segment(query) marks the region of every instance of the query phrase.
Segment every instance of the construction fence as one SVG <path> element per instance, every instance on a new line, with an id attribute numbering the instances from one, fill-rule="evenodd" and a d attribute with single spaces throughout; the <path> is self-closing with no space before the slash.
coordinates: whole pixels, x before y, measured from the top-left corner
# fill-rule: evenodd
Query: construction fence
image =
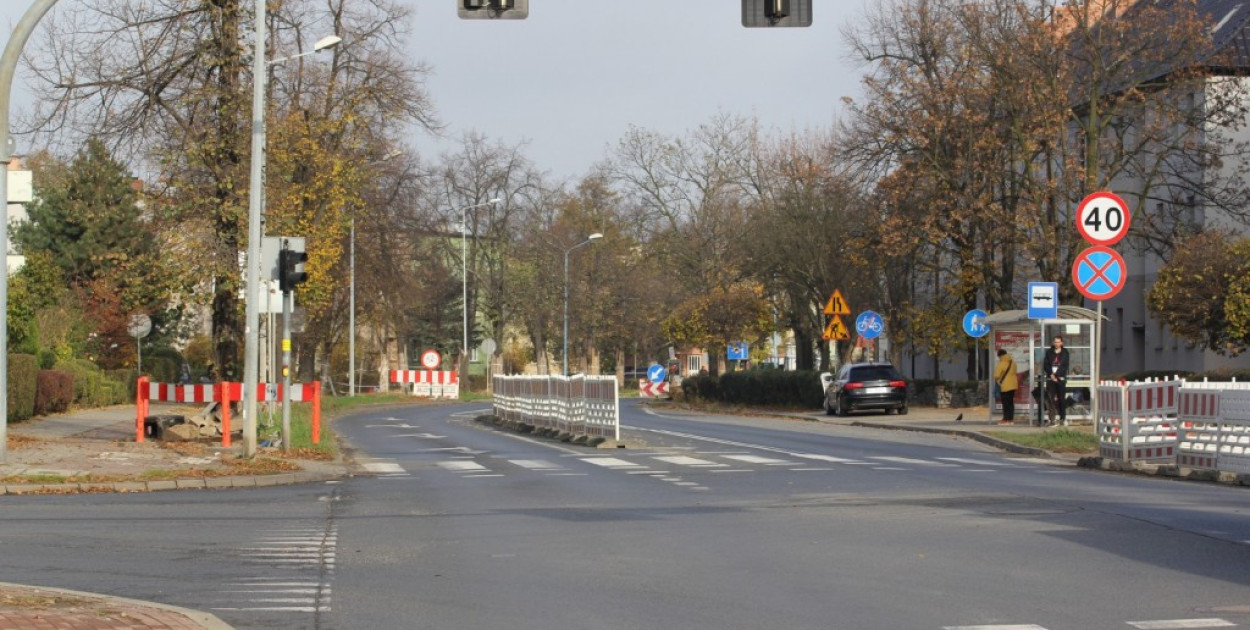
<path id="1" fill-rule="evenodd" d="M 573 434 L 620 440 L 619 388 L 614 376 L 591 376 L 577 375 L 572 377 L 554 376 L 493 376 L 494 414 L 502 419 Z"/>
<path id="2" fill-rule="evenodd" d="M 1097 428 L 1101 457 L 1123 461 L 1176 465 L 1192 468 L 1244 474 L 1250 474 L 1250 382 L 1192 382 L 1175 379 L 1132 383 L 1105 381 L 1098 386 L 1099 414 Z"/>

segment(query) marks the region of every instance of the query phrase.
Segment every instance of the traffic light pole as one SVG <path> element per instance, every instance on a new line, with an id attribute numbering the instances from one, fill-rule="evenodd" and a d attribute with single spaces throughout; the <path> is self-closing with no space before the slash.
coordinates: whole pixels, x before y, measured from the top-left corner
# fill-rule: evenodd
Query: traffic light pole
<path id="1" fill-rule="evenodd" d="M 290 334 L 291 318 L 291 301 L 294 293 L 288 291 L 282 293 L 283 312 L 282 364 L 283 368 L 282 415 L 282 449 L 285 453 L 290 451 L 291 436 L 290 411 L 291 387 L 291 338 Z"/>

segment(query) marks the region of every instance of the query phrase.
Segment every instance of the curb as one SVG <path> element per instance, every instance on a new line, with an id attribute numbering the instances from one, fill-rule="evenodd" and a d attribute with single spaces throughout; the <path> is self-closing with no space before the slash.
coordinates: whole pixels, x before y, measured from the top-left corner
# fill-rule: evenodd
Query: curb
<path id="1" fill-rule="evenodd" d="M 333 464 L 335 469 L 328 471 L 305 471 L 268 475 L 178 478 L 154 481 L 76 482 L 49 484 L 18 484 L 0 485 L 0 496 L 38 494 L 115 493 L 136 493 L 178 490 L 216 490 L 249 488 L 331 481 L 346 477 L 350 474 L 346 463 Z"/>
<path id="2" fill-rule="evenodd" d="M 907 431 L 937 434 L 968 438 L 1011 453 L 1048 458 L 1054 458 L 1053 454 L 1041 448 L 1024 446 L 989 436 L 973 430 L 951 429 L 945 429 L 933 427 L 906 426 L 856 421 L 848 423 L 850 426 L 901 431 Z"/>
<path id="3" fill-rule="evenodd" d="M 201 611 L 153 602 L 130 599 L 103 594 L 48 587 L 17 584 L 0 582 L 0 587 L 26 591 L 48 592 L 89 599 L 96 599 L 143 608 L 157 609 L 181 615 L 194 622 L 199 624 L 206 630 L 234 630 L 233 626 L 227 624 L 214 615 Z"/>

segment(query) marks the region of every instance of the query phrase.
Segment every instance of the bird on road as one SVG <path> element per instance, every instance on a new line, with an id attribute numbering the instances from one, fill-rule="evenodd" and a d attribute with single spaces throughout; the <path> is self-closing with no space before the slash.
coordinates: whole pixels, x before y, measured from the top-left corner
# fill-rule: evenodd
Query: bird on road
<path id="1" fill-rule="evenodd" d="M 961 422 L 963 418 L 963 414 L 961 413 L 957 415 L 957 416 L 955 419 L 956 422 Z"/>

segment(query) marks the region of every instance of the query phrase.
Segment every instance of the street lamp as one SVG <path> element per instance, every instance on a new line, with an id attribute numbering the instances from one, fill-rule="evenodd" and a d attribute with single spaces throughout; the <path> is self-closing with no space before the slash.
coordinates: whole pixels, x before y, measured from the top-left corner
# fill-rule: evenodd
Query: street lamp
<path id="1" fill-rule="evenodd" d="M 7 377 L 8 365 L 7 355 L 8 273 L 7 263 L 8 249 L 8 203 L 7 174 L 12 152 L 9 124 L 11 90 L 17 64 L 23 49 L 38 22 L 58 0 L 36 0 L 15 26 L 0 56 L 0 247 L 3 251 L 3 262 L 0 266 L 0 464 L 6 460 L 7 443 L 8 381 Z"/>
<path id="2" fill-rule="evenodd" d="M 259 362 L 259 303 L 260 297 L 263 184 L 265 153 L 265 103 L 268 66 L 336 46 L 342 39 L 336 36 L 329 36 L 317 41 L 312 51 L 266 63 L 265 55 L 266 45 L 267 0 L 255 0 L 255 32 L 253 78 L 252 126 L 249 193 L 246 311 L 245 320 L 244 385 L 242 395 L 245 404 L 244 437 L 246 456 L 254 456 L 257 444 L 257 397 Z"/>
<path id="3" fill-rule="evenodd" d="M 564 253 L 564 271 L 563 338 L 563 376 L 568 377 L 568 315 L 569 287 L 568 277 L 569 255 L 572 251 L 589 244 L 604 237 L 602 233 L 591 233 L 586 240 L 567 249 Z"/>
<path id="4" fill-rule="evenodd" d="M 355 274 L 355 213 L 353 212 L 351 219 L 349 245 L 350 255 L 349 259 L 350 273 L 349 308 L 349 396 L 356 396 L 356 376 L 355 363 L 356 355 L 355 344 L 356 336 L 355 313 L 355 292 L 356 287 Z M 366 164 L 365 168 L 380 164 L 403 154 L 401 150 L 395 150 L 388 153 L 376 161 Z"/>
<path id="5" fill-rule="evenodd" d="M 463 339 L 461 351 L 462 376 L 467 378 L 468 364 L 468 345 L 469 341 L 468 324 L 467 277 L 467 210 L 501 203 L 503 199 L 495 198 L 483 203 L 467 206 L 461 209 L 462 213 L 462 247 L 463 293 L 462 301 L 463 319 Z"/>

